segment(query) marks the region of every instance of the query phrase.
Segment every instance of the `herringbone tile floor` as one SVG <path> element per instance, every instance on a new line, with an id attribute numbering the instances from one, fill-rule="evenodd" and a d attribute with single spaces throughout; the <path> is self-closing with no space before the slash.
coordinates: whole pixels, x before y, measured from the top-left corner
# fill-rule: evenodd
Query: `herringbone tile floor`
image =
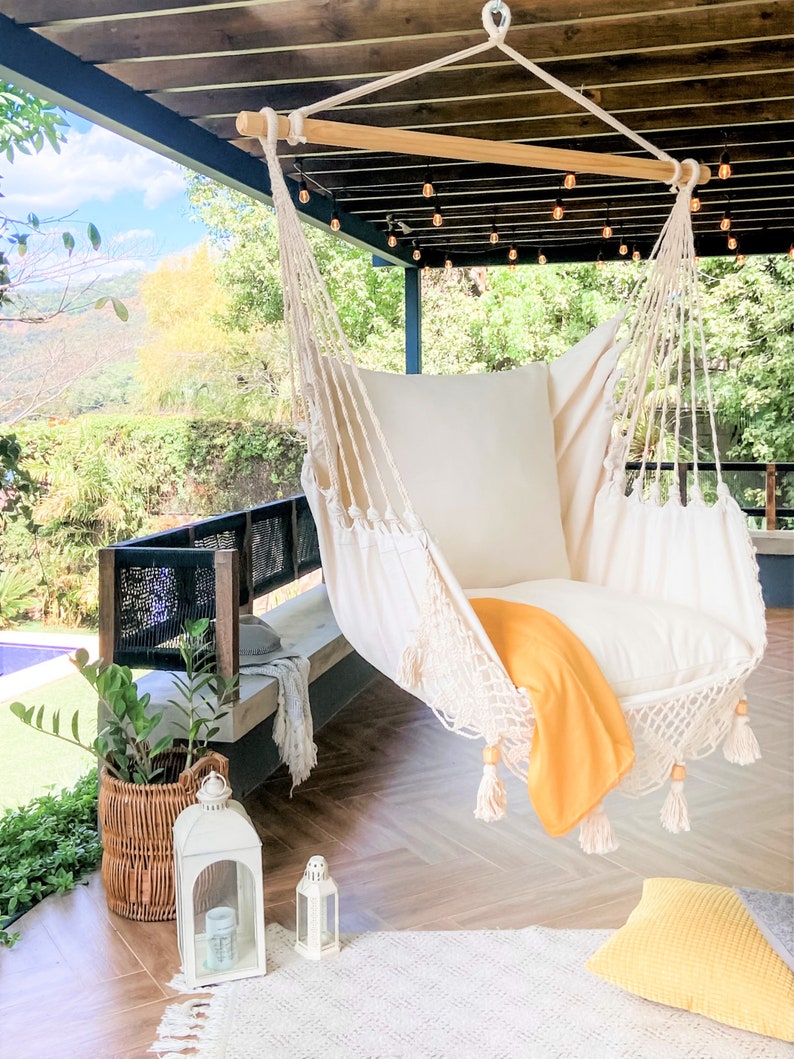
<path id="1" fill-rule="evenodd" d="M 263 838 L 268 919 L 293 926 L 295 886 L 310 855 L 325 854 L 340 889 L 343 930 L 514 928 L 534 924 L 575 928 L 618 927 L 636 904 L 644 877 L 666 875 L 770 889 L 792 889 L 794 762 L 794 613 L 770 610 L 768 655 L 749 687 L 753 724 L 765 757 L 750 769 L 727 765 L 720 752 L 691 767 L 686 785 L 693 831 L 670 837 L 657 823 L 663 791 L 636 801 L 613 795 L 606 802 L 622 848 L 605 858 L 584 856 L 574 835 L 558 841 L 547 837 L 535 819 L 522 784 L 508 776 L 509 817 L 495 826 L 476 822 L 471 814 L 480 774 L 480 744 L 450 736 L 422 704 L 380 678 L 318 734 L 319 763 L 311 778 L 289 798 L 289 777 L 279 771 L 245 802 Z M 0 957 L 0 1052 L 14 1059 L 143 1059 L 171 993 L 167 985 L 178 965 L 173 924 L 134 924 L 107 913 L 98 877 L 62 898 L 50 898 L 21 921 L 22 943 Z"/>

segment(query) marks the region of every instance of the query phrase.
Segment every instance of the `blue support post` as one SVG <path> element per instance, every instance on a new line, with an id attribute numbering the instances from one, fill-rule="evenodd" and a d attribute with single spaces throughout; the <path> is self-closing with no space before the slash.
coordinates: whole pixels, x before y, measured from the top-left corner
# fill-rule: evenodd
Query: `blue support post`
<path id="1" fill-rule="evenodd" d="M 421 324 L 421 273 L 419 269 L 413 268 L 405 268 L 405 368 L 406 374 L 420 374 L 422 370 Z"/>

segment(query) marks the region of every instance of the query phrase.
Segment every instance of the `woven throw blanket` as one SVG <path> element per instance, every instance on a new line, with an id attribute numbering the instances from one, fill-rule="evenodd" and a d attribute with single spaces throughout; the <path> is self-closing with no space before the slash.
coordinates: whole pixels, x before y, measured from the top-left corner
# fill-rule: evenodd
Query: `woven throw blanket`
<path id="1" fill-rule="evenodd" d="M 292 789 L 307 779 L 317 760 L 317 748 L 313 740 L 313 722 L 310 709 L 309 684 L 310 661 L 302 656 L 284 656 L 262 664 L 241 666 L 240 673 L 271 676 L 278 682 L 277 709 L 273 727 L 273 738 L 280 753 L 281 761 L 287 765 L 292 781 Z"/>
<path id="2" fill-rule="evenodd" d="M 599 979 L 584 968 L 585 961 L 613 932 L 531 928 L 516 931 L 376 932 L 348 937 L 340 953 L 322 962 L 310 962 L 294 952 L 294 936 L 277 924 L 267 927 L 268 976 L 216 986 L 208 1003 L 193 1001 L 167 1009 L 157 1041 L 151 1049 L 165 1059 L 182 1059 L 191 1048 L 204 1059 L 580 1059 L 791 1059 L 791 1045 L 727 1027 L 698 1015 L 643 1000 Z"/>

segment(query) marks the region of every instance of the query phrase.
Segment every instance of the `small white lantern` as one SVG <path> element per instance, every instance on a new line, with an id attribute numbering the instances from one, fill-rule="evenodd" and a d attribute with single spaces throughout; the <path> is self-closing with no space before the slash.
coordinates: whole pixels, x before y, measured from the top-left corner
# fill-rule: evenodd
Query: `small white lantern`
<path id="1" fill-rule="evenodd" d="M 326 860 L 321 856 L 313 856 L 309 860 L 303 876 L 296 889 L 296 912 L 297 934 L 295 948 L 298 953 L 310 959 L 317 960 L 340 951 L 339 930 L 338 888 L 329 874 Z"/>
<path id="2" fill-rule="evenodd" d="M 230 799 L 231 790 L 221 775 L 213 770 L 206 778 L 197 794 L 198 802 L 181 811 L 174 825 L 175 872 L 178 943 L 186 985 L 191 989 L 206 984 L 266 974 L 266 967 L 261 842 L 247 814 L 240 803 Z"/>

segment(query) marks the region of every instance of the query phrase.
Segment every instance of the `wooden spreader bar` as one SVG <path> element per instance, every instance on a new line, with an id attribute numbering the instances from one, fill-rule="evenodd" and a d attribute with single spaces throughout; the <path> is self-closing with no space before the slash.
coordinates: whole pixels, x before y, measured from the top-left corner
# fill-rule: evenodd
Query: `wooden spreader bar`
<path id="1" fill-rule="evenodd" d="M 587 173 L 669 183 L 675 175 L 675 164 L 662 160 L 563 149 L 389 128 L 382 128 L 306 117 L 303 122 L 303 132 L 307 141 L 314 144 L 437 158 L 446 158 L 515 166 Z M 237 131 L 244 137 L 267 137 L 267 118 L 258 112 L 241 111 L 236 120 Z M 290 122 L 286 116 L 278 116 L 278 139 L 286 139 L 290 132 Z M 701 165 L 698 184 L 702 186 L 709 182 L 712 173 L 707 165 Z"/>

